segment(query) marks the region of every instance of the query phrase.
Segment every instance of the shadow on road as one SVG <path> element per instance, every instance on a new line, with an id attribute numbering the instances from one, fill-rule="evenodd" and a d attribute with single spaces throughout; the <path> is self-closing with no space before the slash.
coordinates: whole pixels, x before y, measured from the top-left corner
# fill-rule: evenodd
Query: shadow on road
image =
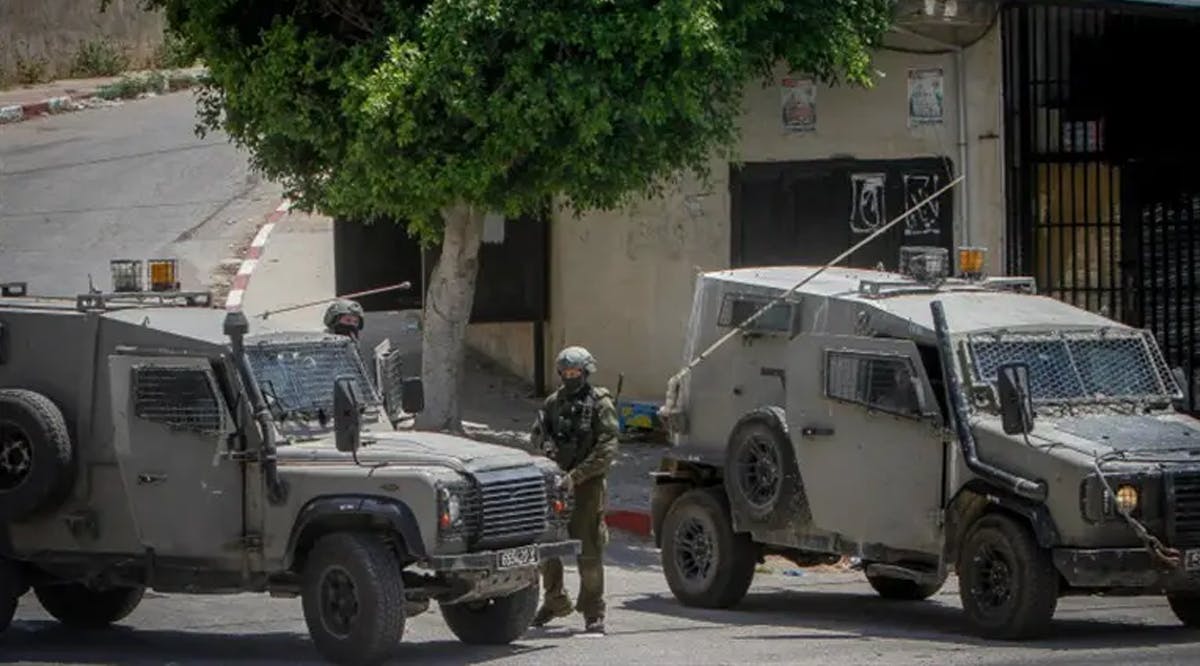
<path id="1" fill-rule="evenodd" d="M 998 644 L 971 635 L 959 608 L 931 601 L 921 602 L 888 601 L 866 594 L 789 590 L 762 594 L 750 594 L 735 610 L 710 610 L 684 607 L 671 595 L 651 595 L 634 598 L 622 604 L 625 609 L 732 626 L 760 627 L 773 626 L 794 630 L 799 628 L 843 634 L 849 637 L 898 638 L 949 643 L 965 646 L 994 647 Z M 1094 619 L 1055 619 L 1047 639 L 1019 643 L 1003 643 L 999 645 L 1059 650 L 1149 647 L 1200 642 L 1200 633 L 1180 626 L 1151 626 Z M 828 640 L 839 636 L 822 633 L 789 635 L 781 638 Z M 762 640 L 760 632 L 751 632 L 734 640 Z"/>
<path id="2" fill-rule="evenodd" d="M 325 664 L 306 634 L 285 632 L 254 634 L 235 634 L 137 629 L 119 626 L 99 631 L 72 631 L 52 622 L 23 621 L 14 623 L 7 633 L 0 637 L 0 663 L 161 664 L 227 663 L 286 664 L 297 666 L 304 664 Z M 453 640 L 401 644 L 393 663 L 447 664 L 484 663 L 516 655 L 529 654 L 552 648 L 545 646 L 525 646 L 518 644 L 502 647 L 472 647 Z"/>

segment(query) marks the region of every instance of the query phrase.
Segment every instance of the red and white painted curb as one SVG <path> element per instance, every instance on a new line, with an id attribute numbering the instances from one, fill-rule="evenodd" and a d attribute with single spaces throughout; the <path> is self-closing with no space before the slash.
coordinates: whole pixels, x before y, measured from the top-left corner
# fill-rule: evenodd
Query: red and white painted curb
<path id="1" fill-rule="evenodd" d="M 271 213 L 267 217 L 265 222 L 252 241 L 233 281 L 225 302 L 225 310 L 230 311 L 240 310 L 249 281 L 263 254 L 270 235 L 278 222 L 290 209 L 291 205 L 289 201 L 285 200 Z"/>
<path id="2" fill-rule="evenodd" d="M 44 115 L 58 113 L 66 110 L 72 102 L 89 98 L 95 96 L 95 92 L 72 96 L 59 96 L 39 101 L 16 105 L 0 106 L 0 124 L 22 121 Z"/>
<path id="3" fill-rule="evenodd" d="M 644 537 L 650 537 L 652 533 L 652 523 L 650 514 L 646 511 L 626 510 L 608 510 L 605 516 L 605 523 L 610 527 Z"/>

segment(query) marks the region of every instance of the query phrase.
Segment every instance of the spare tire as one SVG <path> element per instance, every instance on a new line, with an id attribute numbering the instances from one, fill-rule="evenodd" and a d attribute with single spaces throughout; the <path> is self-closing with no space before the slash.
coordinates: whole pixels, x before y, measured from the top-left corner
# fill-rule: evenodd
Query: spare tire
<path id="1" fill-rule="evenodd" d="M 791 441 L 776 421 L 752 413 L 741 420 L 732 433 L 727 448 L 724 475 L 725 490 L 732 507 L 755 525 L 776 529 L 784 527 L 800 514 L 802 487 L 795 452 Z"/>
<path id="2" fill-rule="evenodd" d="M 50 399 L 36 392 L 20 389 L 0 389 L 0 520 L 15 521 L 26 519 L 54 505 L 64 497 L 74 478 L 74 452 L 63 413 Z"/>

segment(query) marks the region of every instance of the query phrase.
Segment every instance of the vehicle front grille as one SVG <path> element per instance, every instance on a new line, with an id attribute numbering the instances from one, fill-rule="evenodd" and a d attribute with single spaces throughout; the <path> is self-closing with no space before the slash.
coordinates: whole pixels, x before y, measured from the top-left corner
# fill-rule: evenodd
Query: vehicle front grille
<path id="1" fill-rule="evenodd" d="M 482 548 L 527 543 L 547 529 L 547 498 L 545 477 L 536 467 L 521 468 L 479 473 L 476 477 L 479 483 L 478 501 L 475 507 L 476 535 L 475 543 Z"/>
<path id="2" fill-rule="evenodd" d="M 1191 471 L 1172 474 L 1169 499 L 1170 507 L 1169 521 L 1171 546 L 1191 546 L 1200 545 L 1200 471 Z"/>

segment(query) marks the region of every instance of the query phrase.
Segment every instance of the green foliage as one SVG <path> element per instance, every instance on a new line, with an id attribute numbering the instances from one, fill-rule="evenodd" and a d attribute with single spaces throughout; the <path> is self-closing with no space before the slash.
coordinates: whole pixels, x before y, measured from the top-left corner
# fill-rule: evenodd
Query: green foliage
<path id="1" fill-rule="evenodd" d="M 157 66 L 161 68 L 171 69 L 188 68 L 195 64 L 197 60 L 197 56 L 195 48 L 186 38 L 171 30 L 164 31 L 163 43 L 157 49 L 154 60 Z"/>
<path id="2" fill-rule="evenodd" d="M 17 83 L 23 85 L 31 85 L 43 83 L 49 80 L 49 68 L 47 60 L 43 58 L 18 55 L 15 60 L 15 78 Z"/>
<path id="3" fill-rule="evenodd" d="M 780 60 L 824 80 L 869 84 L 869 50 L 890 24 L 892 0 L 578 0 L 299 0 L 151 0 L 150 5 L 165 7 L 170 24 L 194 45 L 210 70 L 211 83 L 201 94 L 202 130 L 221 128 L 251 153 L 256 167 L 286 185 L 298 208 L 366 220 L 382 218 L 409 219 L 426 238 L 437 238 L 439 211 L 459 201 L 516 215 L 558 196 L 576 209 L 617 207 L 632 196 L 654 192 L 674 173 L 688 169 L 705 175 L 714 150 L 734 144 L 745 84 L 768 74 Z"/>
<path id="4" fill-rule="evenodd" d="M 125 71 L 129 65 L 129 59 L 126 53 L 119 45 L 108 39 L 100 38 L 80 43 L 73 59 L 71 70 L 72 75 L 82 77 L 92 77 L 115 76 Z"/>

